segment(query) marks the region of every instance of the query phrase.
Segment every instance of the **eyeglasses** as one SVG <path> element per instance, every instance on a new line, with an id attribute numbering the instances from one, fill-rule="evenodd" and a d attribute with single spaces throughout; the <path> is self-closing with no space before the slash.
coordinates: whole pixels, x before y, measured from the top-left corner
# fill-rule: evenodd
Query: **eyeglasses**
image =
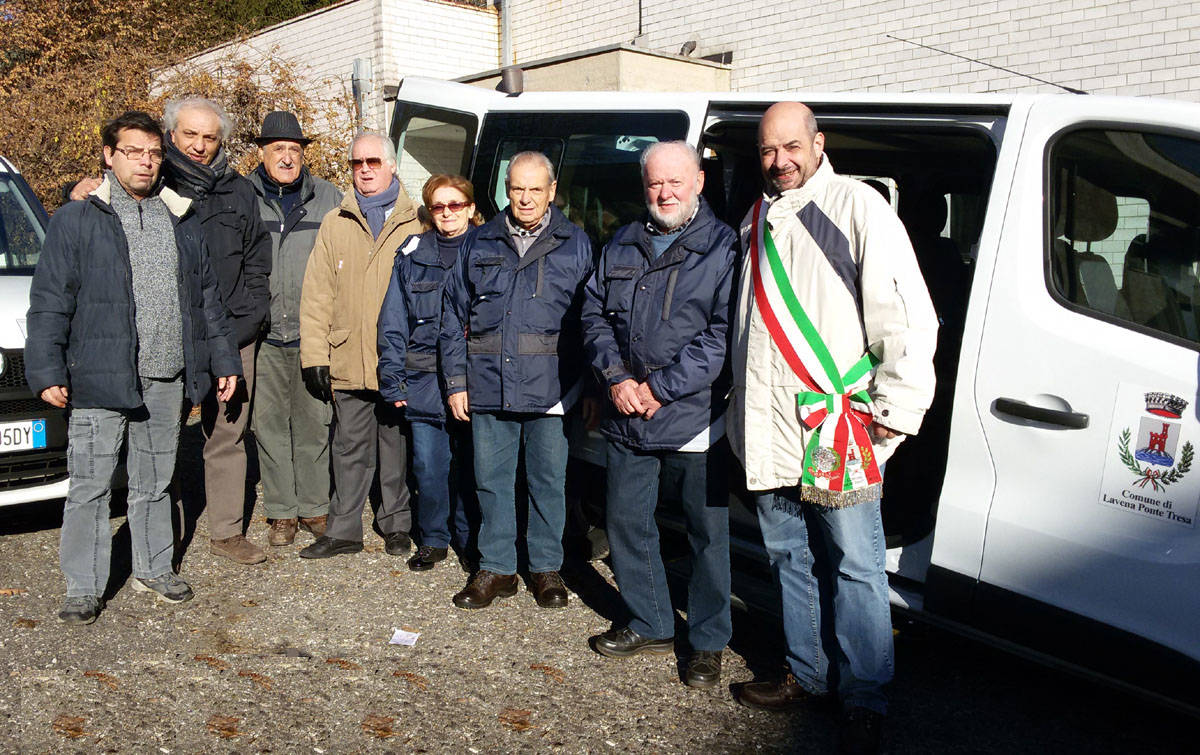
<path id="1" fill-rule="evenodd" d="M 464 202 L 451 202 L 444 204 L 440 203 L 432 205 L 428 208 L 432 215 L 441 215 L 445 210 L 449 209 L 451 213 L 459 213 L 468 207 L 470 203 Z"/>
<path id="2" fill-rule="evenodd" d="M 148 153 L 152 163 L 159 163 L 163 160 L 164 154 L 163 150 L 155 148 L 147 149 L 136 147 L 113 147 L 114 151 L 122 153 L 128 160 L 136 162 L 140 161 Z"/>
<path id="3" fill-rule="evenodd" d="M 361 170 L 364 166 L 374 170 L 379 170 L 383 164 L 382 158 L 376 157 L 369 157 L 365 158 L 353 158 L 349 159 L 349 164 L 352 171 Z"/>

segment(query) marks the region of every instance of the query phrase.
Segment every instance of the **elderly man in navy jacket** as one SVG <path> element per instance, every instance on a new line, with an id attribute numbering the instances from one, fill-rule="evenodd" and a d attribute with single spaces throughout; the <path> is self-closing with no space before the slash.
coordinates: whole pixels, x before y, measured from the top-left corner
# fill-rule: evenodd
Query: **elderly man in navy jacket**
<path id="1" fill-rule="evenodd" d="M 453 601 L 460 608 L 482 608 L 517 591 L 515 487 L 520 449 L 524 447 L 529 509 L 526 537 L 531 590 L 539 607 L 566 607 L 569 595 L 558 573 L 562 560 L 567 452 L 564 415 L 580 394 L 581 350 L 578 324 L 583 285 L 594 267 L 589 238 L 552 205 L 556 187 L 553 166 L 544 154 L 526 151 L 512 157 L 506 178 L 509 207 L 483 226 L 465 243 L 447 280 L 440 341 L 445 389 L 452 416 L 472 424 L 477 492 L 482 517 L 479 535 L 480 569 Z"/>
<path id="2" fill-rule="evenodd" d="M 680 499 L 686 520 L 692 560 L 687 609 L 690 655 L 686 669 L 686 683 L 704 689 L 719 683 L 722 650 L 731 636 L 728 500 L 724 458 L 710 449 L 722 438 L 727 389 L 726 351 L 737 240 L 735 231 L 717 219 L 700 194 L 704 180 L 698 153 L 684 141 L 654 144 L 641 155 L 642 173 L 649 220 L 623 227 L 603 251 L 597 270 L 588 282 L 582 316 L 587 356 L 611 400 L 610 415 L 600 428 L 607 439 L 607 528 L 615 577 L 629 615 L 628 622 L 592 639 L 595 650 L 608 657 L 626 657 L 641 653 L 666 654 L 673 652 L 675 619 L 659 549 L 659 535 L 654 517 L 661 485 L 669 497 Z"/>

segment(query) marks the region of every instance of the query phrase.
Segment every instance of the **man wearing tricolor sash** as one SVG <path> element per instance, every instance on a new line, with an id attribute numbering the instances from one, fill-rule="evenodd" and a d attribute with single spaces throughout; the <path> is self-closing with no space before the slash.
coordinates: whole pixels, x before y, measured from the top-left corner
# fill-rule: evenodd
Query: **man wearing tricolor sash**
<path id="1" fill-rule="evenodd" d="M 732 449 L 745 466 L 748 489 L 755 493 L 764 542 L 781 587 L 789 673 L 783 680 L 745 684 L 738 700 L 751 707 L 779 710 L 836 692 L 843 710 L 842 743 L 845 750 L 877 749 L 886 702 L 882 689 L 892 676 L 893 654 L 880 501 L 883 464 L 904 436 L 916 433 L 933 395 L 937 320 L 904 227 L 884 199 L 868 185 L 834 173 L 811 110 L 799 103 L 777 103 L 765 113 L 759 128 L 759 147 L 767 194 L 750 209 L 742 228 L 744 263 L 731 342 L 734 387 L 727 419 Z"/>

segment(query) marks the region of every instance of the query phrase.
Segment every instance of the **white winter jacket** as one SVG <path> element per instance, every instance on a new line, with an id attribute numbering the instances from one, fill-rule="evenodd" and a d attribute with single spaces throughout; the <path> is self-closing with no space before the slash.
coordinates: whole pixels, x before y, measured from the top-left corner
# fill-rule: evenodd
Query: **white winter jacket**
<path id="1" fill-rule="evenodd" d="M 836 174 L 825 156 L 816 172 L 803 186 L 771 199 L 766 215 L 771 233 L 798 299 L 828 348 L 842 374 L 869 349 L 880 360 L 869 389 L 875 422 L 904 434 L 916 434 L 933 397 L 935 378 L 932 361 L 936 345 L 937 319 L 905 228 L 877 191 L 859 181 Z M 810 432 L 798 419 L 797 394 L 804 386 L 779 353 L 756 307 L 749 255 L 753 207 L 740 228 L 744 256 L 731 348 L 734 387 L 727 419 L 728 435 L 734 451 L 745 467 L 749 490 L 765 490 L 799 485 L 803 472 L 804 449 Z M 875 443 L 876 459 L 883 463 L 903 437 Z"/>

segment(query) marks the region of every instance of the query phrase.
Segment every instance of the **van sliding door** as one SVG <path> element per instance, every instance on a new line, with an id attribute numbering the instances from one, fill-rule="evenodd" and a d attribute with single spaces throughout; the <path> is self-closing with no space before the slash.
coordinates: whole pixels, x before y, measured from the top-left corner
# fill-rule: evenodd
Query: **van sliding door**
<path id="1" fill-rule="evenodd" d="M 975 403 L 995 468 L 996 486 L 988 517 L 975 611 L 992 631 L 1084 664 L 1142 685 L 1175 684 L 1173 693 L 1196 701 L 1200 659 L 1200 466 L 1194 460 L 1200 437 L 1197 373 L 1200 339 L 1200 133 L 1182 127 L 1200 122 L 1200 106 L 1148 101 L 1131 110 L 1129 102 L 1088 97 L 1038 99 L 1031 107 L 1016 168 L 988 300 L 975 384 Z"/>

